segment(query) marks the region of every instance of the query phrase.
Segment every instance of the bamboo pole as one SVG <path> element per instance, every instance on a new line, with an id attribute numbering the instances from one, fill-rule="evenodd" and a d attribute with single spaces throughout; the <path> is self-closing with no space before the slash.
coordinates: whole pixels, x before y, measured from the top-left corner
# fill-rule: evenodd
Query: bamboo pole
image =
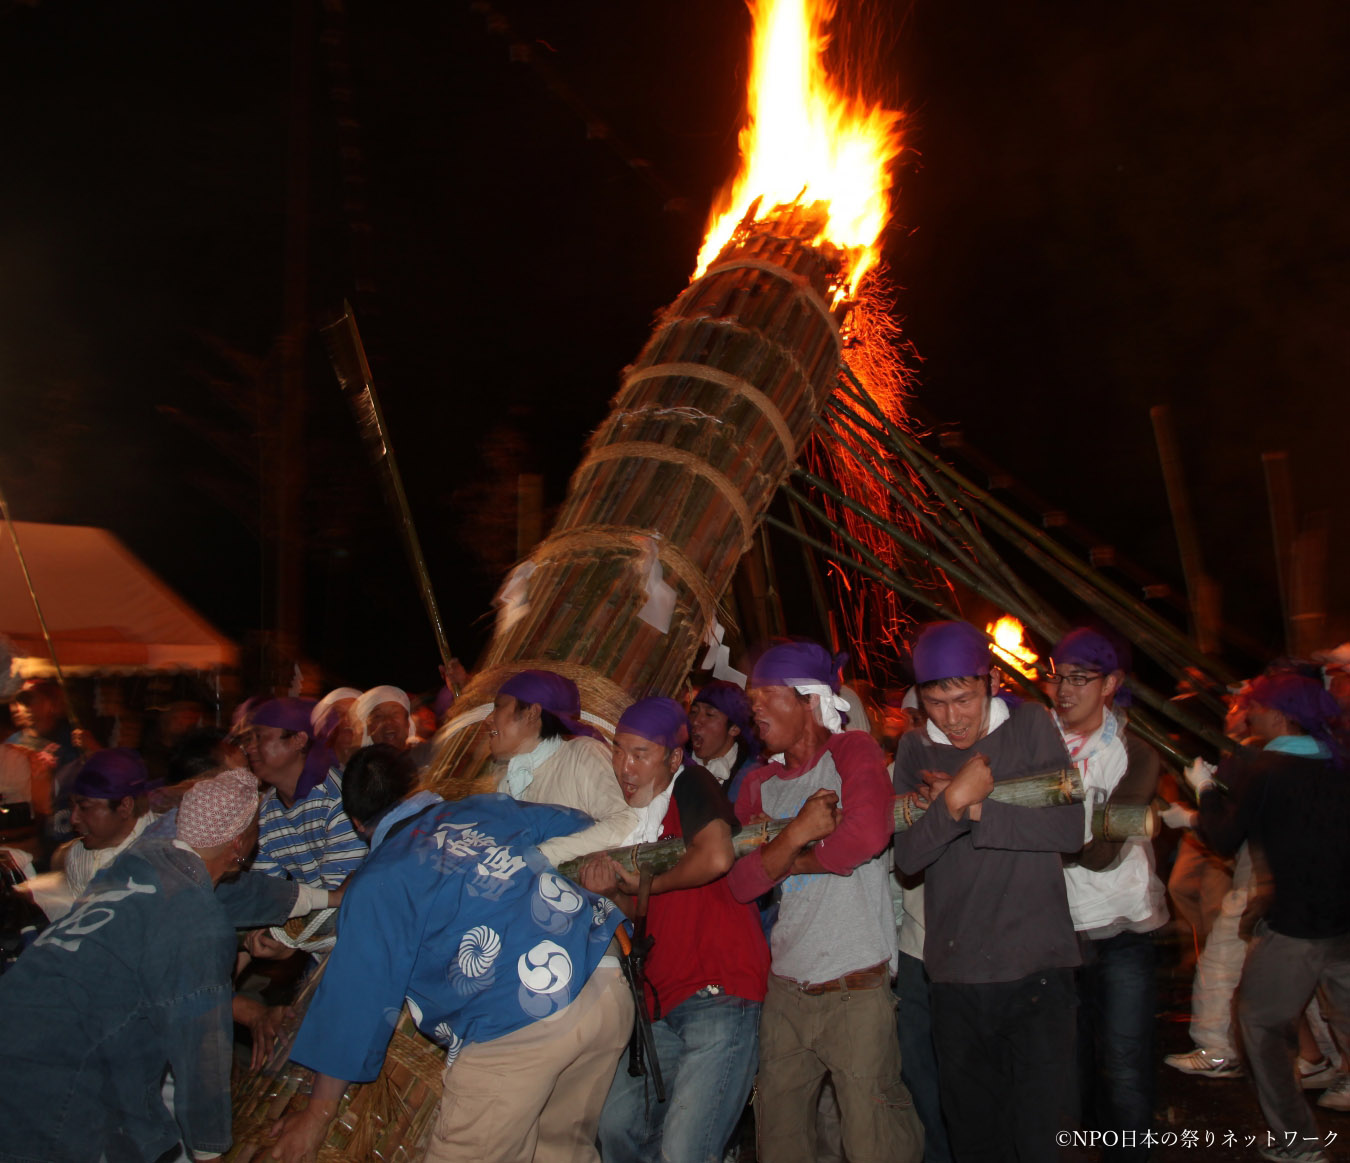
<path id="1" fill-rule="evenodd" d="M 415 577 L 445 671 L 449 672 L 453 659 L 436 598 L 367 358 L 350 304 L 344 302 L 342 314 L 321 329 L 339 385 L 347 398 L 388 502 L 397 521 L 402 541 Z"/>
<path id="2" fill-rule="evenodd" d="M 894 573 L 830 520 L 819 508 L 804 499 L 801 503 L 819 520 L 870 560 L 851 557 L 808 533 L 770 515 L 765 519 L 768 523 L 851 568 L 877 581 L 942 618 L 960 620 L 960 613 L 918 589 Z M 1180 709 L 1176 704 L 1155 692 L 1136 679 L 1128 677 L 1127 682 L 1131 690 L 1152 709 L 1171 719 L 1184 729 L 1221 751 L 1231 751 L 1239 745 L 1217 729 L 1200 722 Z M 1131 715 L 1130 722 L 1136 733 L 1184 768 L 1192 760 L 1173 746 L 1164 733 L 1141 712 L 1137 710 Z M 1043 696 L 1034 684 L 1013 667 L 1006 672 L 1036 700 L 1044 701 Z M 1034 630 L 1038 628 L 1034 621 L 1028 621 Z M 974 585 L 975 592 L 988 596 Z"/>
<path id="3" fill-rule="evenodd" d="M 1082 780 L 1075 768 L 1004 780 L 995 784 L 988 798 L 1001 803 L 1035 808 L 1083 802 Z M 675 866 L 686 850 L 683 839 L 674 839 L 607 850 L 567 861 L 557 867 L 561 874 L 575 880 L 583 863 L 595 856 L 607 856 L 633 874 L 646 870 L 659 874 Z M 1150 805 L 1098 805 L 1093 812 L 1093 837 L 1110 841 L 1121 841 L 1136 837 L 1151 837 L 1157 830 L 1157 815 Z M 781 818 L 744 826 L 733 838 L 733 850 L 738 859 L 771 841 L 791 822 Z M 906 831 L 924 815 L 926 810 L 913 795 L 896 796 L 893 806 L 894 831 Z"/>
<path id="4" fill-rule="evenodd" d="M 978 508 L 987 519 L 997 518 L 1002 526 L 999 534 L 1021 549 L 1027 545 L 1035 545 L 1055 564 L 1046 570 L 1064 585 L 1064 570 L 1084 580 L 1121 609 L 1128 611 L 1151 636 L 1170 645 L 1187 663 L 1214 677 L 1221 685 L 1233 682 L 1235 677 L 1220 661 L 1201 652 L 1196 644 L 1170 624 L 1019 516 L 901 429 L 895 427 L 867 395 L 861 384 L 846 365 L 841 366 L 846 382 L 841 385 L 841 392 L 867 409 L 887 430 L 889 448 L 911 464 L 928 466 L 960 489 L 968 504 Z"/>

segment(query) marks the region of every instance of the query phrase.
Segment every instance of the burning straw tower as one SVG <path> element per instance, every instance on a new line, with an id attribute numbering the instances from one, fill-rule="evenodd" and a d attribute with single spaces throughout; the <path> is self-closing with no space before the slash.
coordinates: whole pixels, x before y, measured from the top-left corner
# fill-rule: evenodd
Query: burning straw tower
<path id="1" fill-rule="evenodd" d="M 676 691 L 718 622 L 718 602 L 772 497 L 792 467 L 834 386 L 847 301 L 838 301 L 846 257 L 838 247 L 817 241 L 827 209 L 786 205 L 740 229 L 711 266 L 664 312 L 573 477 L 570 495 L 551 534 L 512 576 L 494 641 L 460 704 L 473 708 L 448 724 L 438 772 L 447 790 L 456 790 L 482 771 L 473 725 L 507 674 L 529 667 L 552 668 L 578 681 L 586 710 L 612 726 L 632 698 Z M 665 591 L 674 608 L 652 614 L 648 603 Z"/>
<path id="2" fill-rule="evenodd" d="M 709 230 L 695 280 L 662 315 L 573 477 L 569 496 L 551 536 L 508 579 L 496 635 L 460 704 L 467 709 L 443 728 L 435 780 L 447 794 L 462 794 L 488 774 L 485 749 L 474 728 L 502 680 L 517 669 L 550 668 L 577 680 L 585 712 L 610 725 L 633 698 L 676 690 L 704 645 L 719 643 L 718 603 L 770 502 L 814 431 L 834 388 L 856 289 L 877 258 L 877 241 L 888 215 L 889 163 L 899 151 L 897 115 L 834 93 L 820 61 L 829 6 L 817 0 L 761 0 L 751 5 L 756 29 L 747 125 L 741 136 L 742 168 Z"/>
<path id="3" fill-rule="evenodd" d="M 495 637 L 458 705 L 467 709 L 444 725 L 433 780 L 450 797 L 481 789 L 490 773 L 478 726 L 503 678 L 518 670 L 544 666 L 577 680 L 585 713 L 611 726 L 632 698 L 675 690 L 706 643 L 717 643 L 718 602 L 770 501 L 818 423 L 835 386 L 854 290 L 871 265 L 887 212 L 889 163 L 898 151 L 897 116 L 831 93 L 820 62 L 825 4 L 816 0 L 761 0 L 754 4 L 755 55 L 750 84 L 750 120 L 742 135 L 743 170 L 710 232 L 695 280 L 661 316 L 651 339 L 626 373 L 610 414 L 590 442 L 553 533 L 508 578 Z M 444 1052 L 417 1035 L 405 1012 L 378 1083 L 352 1088 L 320 1158 L 417 1158 L 430 1128 Z M 294 1022 L 267 1067 L 236 1088 L 236 1161 L 266 1157 L 260 1136 L 307 1086 L 307 1071 L 285 1062 Z"/>

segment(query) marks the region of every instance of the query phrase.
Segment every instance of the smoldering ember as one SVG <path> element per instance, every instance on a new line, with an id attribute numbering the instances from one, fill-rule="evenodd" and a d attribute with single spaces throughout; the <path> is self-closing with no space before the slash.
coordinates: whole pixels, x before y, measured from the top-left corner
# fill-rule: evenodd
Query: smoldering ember
<path id="1" fill-rule="evenodd" d="M 826 0 L 550 5 L 524 0 L 382 8 L 352 0 L 157 11 L 27 0 L 0 8 L 8 156 L 0 286 L 0 693 L 13 727 L 0 748 L 0 1014 L 11 1068 L 0 1091 L 0 1160 L 842 1160 L 1341 1158 L 1350 1126 L 1350 626 L 1343 592 L 1345 345 L 1332 340 L 1347 248 L 1339 143 L 1350 126 L 1343 5 L 1237 6 L 1218 24 L 1181 9 L 1039 12 Z"/>

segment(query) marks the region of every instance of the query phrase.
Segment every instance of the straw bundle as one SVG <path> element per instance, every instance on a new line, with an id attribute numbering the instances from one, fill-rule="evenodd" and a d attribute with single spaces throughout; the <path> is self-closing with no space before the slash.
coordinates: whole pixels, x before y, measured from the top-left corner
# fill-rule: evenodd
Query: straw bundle
<path id="1" fill-rule="evenodd" d="M 654 333 L 623 381 L 610 414 L 590 442 L 553 532 L 530 556 L 519 618 L 498 628 L 477 675 L 460 700 L 466 711 L 443 727 L 431 782 L 450 797 L 487 787 L 486 751 L 474 727 L 504 677 L 529 666 L 554 669 L 579 682 L 584 709 L 611 725 L 632 698 L 676 691 L 719 619 L 719 600 L 773 495 L 790 470 L 833 390 L 840 354 L 839 324 L 847 305 L 833 305 L 841 258 L 829 245 L 811 245 L 820 228 L 820 209 L 781 206 L 770 220 L 743 228 L 718 258 L 658 319 Z M 652 553 L 675 594 L 675 611 L 665 632 L 637 617 L 647 601 Z"/>

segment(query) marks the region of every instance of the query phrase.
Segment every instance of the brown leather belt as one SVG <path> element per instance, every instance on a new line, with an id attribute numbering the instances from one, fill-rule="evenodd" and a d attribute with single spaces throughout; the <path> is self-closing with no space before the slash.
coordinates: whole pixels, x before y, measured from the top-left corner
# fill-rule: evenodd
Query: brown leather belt
<path id="1" fill-rule="evenodd" d="M 889 962 L 882 962 L 875 966 L 860 970 L 829 981 L 817 983 L 801 983 L 789 978 L 781 978 L 803 994 L 816 996 L 828 993 L 875 988 L 889 982 Z"/>

